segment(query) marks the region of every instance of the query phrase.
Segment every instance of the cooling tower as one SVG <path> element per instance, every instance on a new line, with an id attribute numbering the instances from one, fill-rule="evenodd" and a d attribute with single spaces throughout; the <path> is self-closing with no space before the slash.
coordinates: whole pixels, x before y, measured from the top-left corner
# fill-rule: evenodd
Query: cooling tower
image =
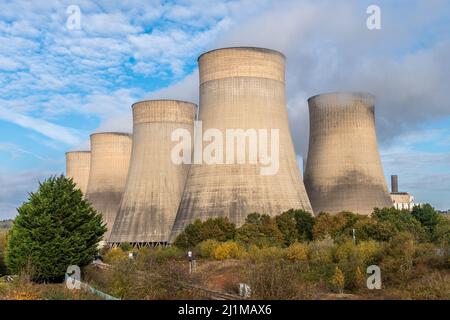
<path id="1" fill-rule="evenodd" d="M 118 210 L 125 186 L 130 159 L 132 140 L 130 135 L 126 133 L 104 132 L 106 133 L 95 133 L 90 136 L 91 144 L 91 163 L 89 181 L 86 194 L 86 199 L 90 201 L 95 209 L 103 215 L 103 222 L 106 223 L 108 230 L 104 236 L 104 240 L 108 239 L 112 227 Z"/>
<path id="2" fill-rule="evenodd" d="M 239 226 L 243 224 L 247 215 L 253 212 L 274 216 L 292 208 L 304 209 L 311 212 L 311 208 L 297 164 L 289 127 L 285 103 L 285 58 L 281 53 L 267 49 L 238 47 L 214 50 L 199 56 L 200 92 L 200 108 L 199 117 L 205 134 L 210 129 L 217 129 L 226 137 L 226 131 L 230 129 L 254 130 L 258 134 L 257 141 L 264 141 L 261 130 L 267 133 L 269 143 L 268 150 L 273 146 L 270 139 L 272 132 L 279 130 L 279 154 L 270 154 L 274 161 L 278 161 L 279 165 L 275 174 L 262 174 L 261 167 L 267 167 L 258 151 L 257 164 L 250 163 L 250 138 L 246 139 L 245 151 L 246 159 L 245 163 L 230 163 L 226 160 L 225 164 L 193 164 L 190 170 L 172 234 L 171 241 L 189 224 L 198 218 L 204 220 L 210 217 L 227 217 Z M 229 156 L 223 146 L 224 157 Z M 204 148 L 211 143 L 203 141 Z M 236 146 L 233 152 L 239 152 Z"/>
<path id="3" fill-rule="evenodd" d="M 153 100 L 140 102 L 133 105 L 133 143 L 131 161 L 126 186 L 120 208 L 109 241 L 113 245 L 125 242 L 139 245 L 155 245 L 167 243 L 179 205 L 190 164 L 175 164 L 171 158 L 171 153 L 178 141 L 172 141 L 171 134 L 178 129 L 184 129 L 189 135 L 191 143 L 188 148 L 192 149 L 194 123 L 196 111 L 196 105 L 191 103 L 172 100 Z"/>
<path id="4" fill-rule="evenodd" d="M 83 195 L 86 193 L 88 183 L 90 167 L 90 160 L 91 156 L 90 151 L 72 151 L 66 153 L 66 178 L 72 178 L 77 187 L 82 191 Z"/>
<path id="5" fill-rule="evenodd" d="M 305 185 L 315 213 L 326 212 L 333 214 L 343 211 L 349 211 L 361 214 L 370 215 L 375 207 L 382 208 L 392 206 L 384 176 L 377 144 L 374 113 L 374 97 L 368 94 L 360 93 L 330 93 L 314 96 L 308 100 L 310 117 L 310 132 L 309 149 L 305 174 Z"/>

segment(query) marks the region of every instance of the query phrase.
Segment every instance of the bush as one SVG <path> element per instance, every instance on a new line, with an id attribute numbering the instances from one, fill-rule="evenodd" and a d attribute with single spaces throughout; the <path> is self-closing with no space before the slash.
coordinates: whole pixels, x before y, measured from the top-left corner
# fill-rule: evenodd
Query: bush
<path id="1" fill-rule="evenodd" d="M 192 224 L 188 225 L 182 233 L 178 235 L 174 242 L 174 245 L 182 249 L 186 249 L 193 248 L 201 242 L 205 240 L 212 239 L 223 242 L 224 241 L 233 240 L 235 235 L 236 229 L 235 225 L 226 218 L 219 217 L 214 219 L 211 218 L 203 222 L 198 219 Z"/>
<path id="2" fill-rule="evenodd" d="M 342 212 L 335 215 L 331 215 L 327 213 L 320 213 L 315 219 L 313 230 L 313 238 L 319 240 L 329 236 L 333 239 L 338 240 L 344 240 L 352 235 L 352 230 L 354 226 L 358 221 L 364 217 L 351 213 L 347 212 Z"/>
<path id="3" fill-rule="evenodd" d="M 242 246 L 237 243 L 233 241 L 229 241 L 220 244 L 216 247 L 212 253 L 212 257 L 217 260 L 223 260 L 227 259 L 232 258 L 238 259 L 244 256 L 245 252 L 245 250 Z"/>
<path id="4" fill-rule="evenodd" d="M 283 235 L 279 229 L 274 219 L 267 215 L 261 215 L 257 213 L 252 213 L 246 218 L 246 223 L 236 230 L 235 240 L 247 246 L 255 245 L 259 247 L 282 246 L 284 242 Z"/>
<path id="5" fill-rule="evenodd" d="M 333 289 L 337 292 L 339 293 L 343 293 L 345 282 L 345 278 L 343 273 L 337 265 L 335 268 L 335 272 L 333 276 L 330 281 L 331 284 Z"/>
<path id="6" fill-rule="evenodd" d="M 32 279 L 36 281 L 63 281 L 68 265 L 77 265 L 82 267 L 92 262 L 93 258 L 98 253 L 98 245 L 106 229 L 101 217 L 83 197 L 81 192 L 69 178 L 61 177 L 52 177 L 40 184 L 39 189 L 36 193 L 31 193 L 27 201 L 18 210 L 18 214 L 15 220 L 9 237 L 6 260 L 8 268 L 12 273 L 18 273 L 29 264 L 33 271 Z"/>
<path id="7" fill-rule="evenodd" d="M 296 242 L 292 244 L 286 249 L 286 256 L 289 260 L 298 261 L 307 261 L 308 257 L 308 252 L 309 250 L 308 245 Z"/>
<path id="8" fill-rule="evenodd" d="M 405 210 L 398 210 L 394 208 L 384 208 L 382 209 L 375 209 L 372 218 L 379 222 L 390 224 L 395 227 L 396 232 L 394 233 L 397 234 L 403 232 L 407 232 L 413 235 L 416 240 L 426 240 L 427 237 L 425 228 L 421 224 L 409 211 Z"/>
<path id="9" fill-rule="evenodd" d="M 298 234 L 297 223 L 294 215 L 289 212 L 285 212 L 280 215 L 275 217 L 275 220 L 278 228 L 283 236 L 285 246 L 289 246 L 290 245 L 298 240 Z"/>
<path id="10" fill-rule="evenodd" d="M 220 244 L 218 241 L 211 239 L 207 239 L 209 240 L 202 241 L 198 246 L 199 253 L 201 257 L 208 258 L 212 257 L 212 255 L 215 250 Z"/>
<path id="11" fill-rule="evenodd" d="M 127 260 L 128 258 L 128 254 L 123 251 L 121 247 L 115 247 L 117 248 L 113 248 L 110 250 L 104 255 L 104 259 L 105 263 L 110 264 L 115 264 L 121 261 Z"/>
<path id="12" fill-rule="evenodd" d="M 333 254 L 334 244 L 332 238 L 325 238 L 324 240 L 311 242 L 308 246 L 309 248 L 309 257 L 311 264 L 324 265 L 332 263 L 333 259 Z"/>
<path id="13" fill-rule="evenodd" d="M 123 250 L 121 251 L 127 252 L 132 250 L 133 248 L 131 244 L 129 243 L 121 243 L 119 247 Z"/>
<path id="14" fill-rule="evenodd" d="M 301 210 L 289 210 L 288 212 L 292 215 L 293 215 L 296 221 L 298 240 L 302 242 L 312 241 L 313 239 L 313 229 L 315 222 L 315 220 L 311 213 Z"/>
<path id="15" fill-rule="evenodd" d="M 303 271 L 298 263 L 293 263 L 282 259 L 280 260 L 264 260 L 249 264 L 245 269 L 246 270 L 247 280 L 250 285 L 252 292 L 251 299 L 266 299 L 270 300 L 281 299 L 293 299 L 302 298 L 311 294 L 310 288 L 304 288 L 307 284 L 299 278 Z M 282 250 L 278 248 L 271 248 L 269 249 Z M 269 248 L 260 250 L 268 250 Z"/>
<path id="16" fill-rule="evenodd" d="M 6 265 L 4 259 L 6 253 L 7 239 L 7 233 L 2 231 L 0 231 L 0 277 L 6 274 L 7 272 Z"/>
<path id="17" fill-rule="evenodd" d="M 286 252 L 287 251 L 278 247 L 269 247 L 261 248 L 255 245 L 251 245 L 248 250 L 248 259 L 253 262 L 272 261 L 284 259 Z"/>

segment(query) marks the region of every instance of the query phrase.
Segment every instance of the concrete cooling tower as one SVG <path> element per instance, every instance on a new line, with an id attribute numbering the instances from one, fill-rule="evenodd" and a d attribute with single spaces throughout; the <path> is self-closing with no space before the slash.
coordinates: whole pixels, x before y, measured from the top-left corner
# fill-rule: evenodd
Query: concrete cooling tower
<path id="1" fill-rule="evenodd" d="M 349 211 L 361 214 L 370 215 L 375 207 L 382 208 L 392 206 L 387 187 L 377 146 L 374 112 L 374 98 L 371 94 L 357 93 L 331 93 L 314 96 L 309 99 L 310 127 L 309 151 L 305 173 L 305 185 L 315 213 L 326 212 L 333 214 L 343 211 Z"/>
<path id="2" fill-rule="evenodd" d="M 104 236 L 104 240 L 108 239 L 112 227 L 118 210 L 125 186 L 128 170 L 131 152 L 132 139 L 130 135 L 126 133 L 104 132 L 106 133 L 95 133 L 90 136 L 91 144 L 91 163 L 89 181 L 86 194 L 86 199 L 90 201 L 94 208 L 103 215 L 103 222 L 106 223 L 108 230 Z"/>
<path id="3" fill-rule="evenodd" d="M 88 183 L 90 168 L 90 160 L 91 156 L 90 151 L 72 151 L 66 153 L 66 178 L 72 178 L 74 182 L 84 195 L 86 191 Z"/>
<path id="4" fill-rule="evenodd" d="M 199 57 L 200 91 L 200 105 L 199 120 L 201 120 L 204 134 L 210 129 L 221 132 L 224 137 L 223 158 L 230 156 L 230 152 L 226 152 L 225 144 L 229 142 L 227 129 L 240 129 L 248 133 L 245 146 L 246 163 L 225 160 L 224 164 L 198 163 L 191 166 L 186 185 L 171 237 L 171 242 L 189 224 L 197 218 L 203 220 L 212 217 L 227 217 L 239 226 L 243 224 L 247 215 L 253 212 L 275 216 L 290 208 L 312 210 L 298 169 L 287 116 L 285 96 L 285 56 L 271 49 L 238 47 L 214 50 L 203 54 Z M 273 174 L 262 174 L 261 168 L 269 166 L 259 152 L 263 149 L 258 145 L 257 163 L 248 161 L 250 154 L 250 143 L 252 135 L 247 129 L 257 134 L 258 142 L 268 142 L 268 153 L 272 161 L 278 161 L 278 170 Z M 271 143 L 271 134 L 279 129 L 279 140 L 273 140 L 275 145 Z M 279 146 L 279 155 L 272 152 L 276 146 Z M 265 140 L 260 131 L 264 131 L 268 134 Z M 238 153 L 238 142 L 232 150 Z M 203 141 L 203 149 L 211 143 Z"/>
<path id="5" fill-rule="evenodd" d="M 179 129 L 184 129 L 189 135 L 191 143 L 188 148 L 192 149 L 193 136 L 196 105 L 188 102 L 169 100 L 154 100 L 135 103 L 133 107 L 133 143 L 131 161 L 125 190 L 121 205 L 109 241 L 113 245 L 125 242 L 140 246 L 164 244 L 168 241 L 179 205 L 190 164 L 178 164 L 171 159 L 171 153 L 178 141 L 172 141 L 172 133 Z"/>

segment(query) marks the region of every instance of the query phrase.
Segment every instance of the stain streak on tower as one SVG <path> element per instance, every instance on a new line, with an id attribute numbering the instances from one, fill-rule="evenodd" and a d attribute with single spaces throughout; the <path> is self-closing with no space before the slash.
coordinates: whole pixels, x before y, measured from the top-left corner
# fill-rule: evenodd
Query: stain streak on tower
<path id="1" fill-rule="evenodd" d="M 305 174 L 305 185 L 315 213 L 326 212 L 334 214 L 343 211 L 349 211 L 367 215 L 371 214 L 374 208 L 392 207 L 392 203 L 390 199 L 377 145 L 374 112 L 374 98 L 371 94 L 357 93 L 330 93 L 314 96 L 308 100 L 310 117 L 310 132 L 309 149 Z"/>
<path id="2" fill-rule="evenodd" d="M 190 134 L 191 142 L 193 142 L 193 135 L 196 105 L 191 103 L 173 100 L 152 100 L 137 103 L 133 105 L 133 143 L 131 161 L 125 191 L 109 242 L 115 244 L 124 242 L 142 245 L 153 245 L 167 242 L 176 216 L 189 168 L 189 164 L 177 164 L 172 161 L 171 156 L 172 149 L 178 142 L 172 140 L 171 136 L 174 131 L 181 128 Z"/>
<path id="3" fill-rule="evenodd" d="M 245 48 L 239 47 L 214 50 L 199 56 L 200 90 L 200 109 L 199 118 L 202 122 L 204 132 L 211 128 L 218 129 L 225 135 L 226 129 L 255 129 L 266 129 L 270 138 L 271 129 L 279 129 L 279 171 L 274 175 L 261 175 L 261 164 L 192 164 L 170 241 L 189 224 L 198 218 L 204 220 L 210 217 L 227 217 L 239 226 L 243 224 L 247 215 L 256 212 L 273 216 L 291 208 L 312 210 L 300 174 L 290 133 L 285 103 L 285 58 L 281 53 L 271 50 L 259 48 Z M 202 145 L 208 146 L 209 142 Z"/>
<path id="4" fill-rule="evenodd" d="M 104 240 L 108 239 L 112 227 L 118 210 L 125 186 L 128 170 L 131 152 L 132 139 L 130 135 L 126 133 L 105 132 L 107 133 L 95 133 L 90 136 L 91 144 L 91 161 L 89 181 L 86 194 L 86 199 L 90 201 L 95 209 L 101 213 L 103 217 L 103 222 L 106 223 L 108 230 L 104 236 Z"/>
<path id="5" fill-rule="evenodd" d="M 82 192 L 85 196 L 89 178 L 90 166 L 90 160 L 91 156 L 90 151 L 71 151 L 66 153 L 66 177 L 74 179 L 72 180 Z"/>

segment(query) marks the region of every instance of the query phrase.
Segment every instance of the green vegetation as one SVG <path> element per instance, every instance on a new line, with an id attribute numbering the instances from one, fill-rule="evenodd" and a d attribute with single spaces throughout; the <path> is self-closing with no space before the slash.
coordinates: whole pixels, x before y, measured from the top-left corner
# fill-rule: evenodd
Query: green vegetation
<path id="1" fill-rule="evenodd" d="M 18 215 L 10 232 L 7 246 L 6 263 L 9 271 L 14 274 L 28 273 L 33 281 L 59 282 L 63 280 L 68 265 L 77 265 L 81 267 L 90 263 L 97 252 L 97 246 L 106 229 L 102 222 L 101 215 L 94 210 L 87 201 L 82 198 L 82 194 L 72 181 L 60 175 L 60 177 L 52 177 L 40 184 L 38 192 L 30 194 L 28 200 L 18 210 Z"/>
<path id="2" fill-rule="evenodd" d="M 315 217 L 305 211 L 297 210 L 289 210 L 274 218 L 256 213 L 249 214 L 244 225 L 237 228 L 225 218 L 210 219 L 204 222 L 198 220 L 185 228 L 187 229 L 176 238 L 175 245 L 183 249 L 194 248 L 202 241 L 211 239 L 224 242 L 232 239 L 246 247 L 253 245 L 260 247 L 287 247 L 296 242 L 308 242 L 330 238 L 336 242 L 340 243 L 353 239 L 353 232 L 357 241 L 366 241 L 370 240 L 385 242 L 392 240 L 396 235 L 406 232 L 411 234 L 419 243 L 433 243 L 437 245 L 450 245 L 450 221 L 443 215 L 439 213 L 428 204 L 421 207 L 415 207 L 413 211 L 399 210 L 393 208 L 375 209 L 372 217 L 364 216 L 348 212 L 343 212 L 336 215 L 331 215 L 327 213 L 321 213 Z"/>

